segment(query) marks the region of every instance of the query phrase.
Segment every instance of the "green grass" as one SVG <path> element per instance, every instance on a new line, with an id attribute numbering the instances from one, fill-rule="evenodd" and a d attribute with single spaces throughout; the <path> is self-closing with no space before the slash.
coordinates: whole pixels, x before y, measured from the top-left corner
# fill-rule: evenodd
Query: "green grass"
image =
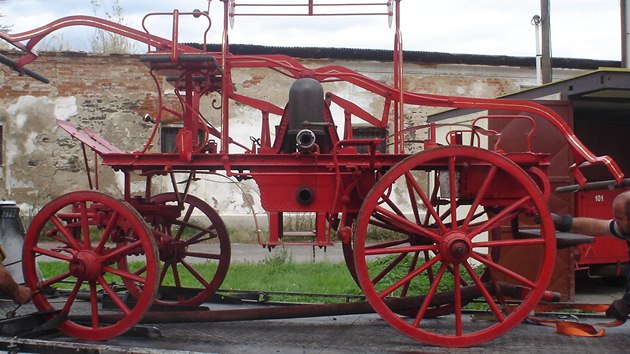
<path id="1" fill-rule="evenodd" d="M 315 263 L 287 263 L 273 266 L 261 264 L 241 263 L 233 263 L 221 288 L 225 290 L 264 290 L 278 292 L 319 294 L 342 294 L 361 295 L 360 290 L 343 264 L 337 264 L 321 262 Z M 339 302 L 337 298 L 292 296 L 274 296 L 271 300 L 282 301 L 311 302 Z"/>
<path id="2" fill-rule="evenodd" d="M 341 263 L 318 262 L 310 263 L 295 263 L 286 252 L 265 259 L 259 262 L 233 262 L 220 289 L 227 291 L 242 290 L 272 292 L 347 295 L 362 295 L 362 292 L 351 276 L 345 264 Z M 269 300 L 276 301 L 311 302 L 336 302 L 343 301 L 339 297 L 297 296 L 283 296 L 272 294 Z M 61 262 L 39 262 L 44 279 L 67 271 L 67 263 Z M 398 265 L 383 281 L 379 282 L 379 288 L 385 288 L 408 271 L 409 261 L 405 260 Z M 417 277 L 411 284 L 410 294 L 425 294 L 429 286 L 427 277 Z M 215 274 L 216 264 L 194 264 L 196 270 L 201 274 Z M 199 283 L 186 272 L 181 272 L 182 287 L 198 287 Z M 452 288 L 453 282 L 451 272 L 446 272 L 444 279 L 440 283 L 439 291 L 445 291 Z M 379 261 L 372 262 L 369 266 L 377 272 L 388 264 L 391 258 L 385 257 Z M 119 277 L 109 274 L 105 277 L 108 282 L 123 285 Z M 65 284 L 54 286 L 70 288 L 73 286 L 74 280 L 71 276 Z M 172 277 L 167 276 L 162 285 L 171 286 L 175 285 Z M 142 265 L 138 262 L 131 262 L 128 267 L 135 270 Z M 391 295 L 399 295 L 397 290 Z M 469 278 L 464 276 L 468 282 Z"/>
<path id="3" fill-rule="evenodd" d="M 361 295 L 361 291 L 352 278 L 344 263 L 330 263 L 326 262 L 306 263 L 295 263 L 286 254 L 282 253 L 276 256 L 269 257 L 257 263 L 249 262 L 234 262 L 230 264 L 228 273 L 220 289 L 229 291 L 234 290 L 260 290 L 272 292 L 287 292 L 294 293 Z M 39 265 L 43 275 L 46 279 L 67 271 L 67 262 L 40 262 Z M 271 300 L 278 301 L 313 302 L 338 302 L 339 298 L 322 297 L 288 296 L 273 296 Z M 194 264 L 195 269 L 201 274 L 215 274 L 216 264 Z M 199 283 L 187 273 L 181 279 L 182 287 L 198 287 Z M 69 289 L 73 286 L 75 279 L 71 277 L 63 284 L 55 284 L 56 287 Z M 107 274 L 105 279 L 110 283 L 122 284 L 120 278 Z M 173 286 L 174 282 L 172 278 L 167 277 L 162 285 Z M 128 265 L 134 270 L 142 264 L 138 262 L 133 262 Z"/>

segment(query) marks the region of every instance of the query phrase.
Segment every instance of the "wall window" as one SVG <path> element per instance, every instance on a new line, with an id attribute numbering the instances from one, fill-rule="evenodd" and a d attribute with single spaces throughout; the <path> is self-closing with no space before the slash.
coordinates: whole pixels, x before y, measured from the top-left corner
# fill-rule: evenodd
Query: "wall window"
<path id="1" fill-rule="evenodd" d="M 176 137 L 178 130 L 182 127 L 176 126 L 161 126 L 160 151 L 163 153 L 171 153 L 176 152 Z"/>
<path id="2" fill-rule="evenodd" d="M 353 137 L 355 139 L 372 139 L 377 138 L 381 139 L 386 137 L 388 134 L 388 130 L 374 127 L 354 127 L 352 131 Z M 383 153 L 387 153 L 387 148 L 385 142 L 383 142 L 377 147 L 377 151 Z M 359 153 L 367 153 L 368 148 L 365 146 L 361 146 L 357 148 Z"/>

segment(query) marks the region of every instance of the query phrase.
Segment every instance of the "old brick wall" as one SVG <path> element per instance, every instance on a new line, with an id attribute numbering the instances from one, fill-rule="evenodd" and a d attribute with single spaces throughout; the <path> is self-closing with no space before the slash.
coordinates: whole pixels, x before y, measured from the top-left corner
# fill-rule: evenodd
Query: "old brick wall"
<path id="1" fill-rule="evenodd" d="M 155 114 L 157 94 L 155 84 L 148 74 L 148 70 L 135 55 L 115 55 L 107 56 L 65 52 L 61 53 L 46 53 L 28 67 L 50 79 L 50 84 L 44 84 L 27 77 L 20 77 L 6 67 L 0 67 L 0 124 L 2 128 L 3 151 L 0 169 L 0 199 L 16 200 L 26 219 L 53 198 L 68 192 L 88 188 L 80 144 L 56 125 L 55 119 L 68 120 L 77 126 L 91 128 L 123 150 L 131 152 L 141 150 L 153 126 L 142 121 L 143 114 Z M 534 68 L 501 67 L 407 63 L 405 87 L 411 91 L 419 92 L 484 97 L 495 97 L 535 85 Z M 195 186 L 193 192 L 206 200 L 222 214 L 247 214 L 262 211 L 252 180 L 237 188 L 226 183 L 209 187 L 207 182 Z M 238 92 L 269 101 L 281 107 L 285 105 L 292 80 L 262 69 L 250 69 L 235 72 L 233 78 Z M 231 130 L 234 134 L 234 138 L 249 144 L 249 136 L 258 136 L 260 131 L 260 113 L 239 104 L 231 104 Z M 371 61 L 334 60 L 302 60 L 305 66 L 343 65 L 386 83 L 392 83 L 391 63 Z M 379 112 L 383 105 L 362 90 L 338 83 L 326 84 L 325 89 L 355 101 L 368 110 Z M 100 189 L 117 196 L 121 196 L 122 178 L 108 168 L 100 168 Z M 409 107 L 406 113 L 406 125 L 424 124 L 427 115 L 436 111 L 422 107 Z M 212 95 L 202 100 L 204 117 L 217 126 L 220 122 L 219 112 L 211 103 L 220 97 Z M 553 74 L 555 78 L 572 77 L 582 72 L 573 70 L 559 70 Z M 341 130 L 343 120 L 342 112 L 332 110 Z M 155 185 L 156 194 L 167 189 L 168 185 Z M 144 188 L 140 180 L 133 187 L 139 192 Z M 174 95 L 168 94 L 165 99 L 174 101 Z M 154 149 L 159 149 L 159 142 L 155 142 Z"/>
<path id="2" fill-rule="evenodd" d="M 4 154 L 4 182 L 0 187 L 3 198 L 17 201 L 24 213 L 28 214 L 53 198 L 69 191 L 88 188 L 80 145 L 66 133 L 56 126 L 55 119 L 71 120 L 77 126 L 93 128 L 106 138 L 117 142 L 121 148 L 131 151 L 138 149 L 144 141 L 143 133 L 149 129 L 140 122 L 141 114 L 154 110 L 155 89 L 152 81 L 146 79 L 148 73 L 135 57 L 123 56 L 93 56 L 80 53 L 45 54 L 29 67 L 47 77 L 52 83 L 44 84 L 25 76 L 21 78 L 5 67 L 0 74 L 0 122 L 3 126 Z M 108 192 L 119 194 L 112 171 L 103 169 L 100 176 L 103 189 Z"/>

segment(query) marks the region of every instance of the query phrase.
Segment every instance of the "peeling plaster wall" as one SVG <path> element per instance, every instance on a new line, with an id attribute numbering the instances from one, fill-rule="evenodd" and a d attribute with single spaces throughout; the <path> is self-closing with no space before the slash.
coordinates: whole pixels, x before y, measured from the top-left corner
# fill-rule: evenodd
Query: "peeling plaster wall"
<path id="1" fill-rule="evenodd" d="M 156 91 L 154 83 L 138 56 L 128 55 L 99 56 L 82 53 L 44 53 L 41 58 L 28 66 L 50 79 L 51 83 L 47 85 L 26 77 L 20 77 L 4 66 L 0 67 L 0 124 L 3 128 L 3 163 L 0 167 L 0 199 L 16 200 L 26 219 L 53 198 L 71 191 L 88 189 L 81 145 L 56 125 L 55 119 L 68 120 L 78 127 L 91 128 L 118 147 L 129 152 L 140 150 L 151 132 L 151 126 L 141 120 L 145 113 L 155 114 Z M 405 85 L 407 90 L 416 92 L 483 97 L 495 97 L 536 85 L 534 68 L 498 67 L 407 63 Z M 221 177 L 210 176 L 193 186 L 192 193 L 206 200 L 223 215 L 243 215 L 263 212 L 254 181 L 245 181 L 238 186 Z M 292 80 L 263 69 L 244 69 L 234 73 L 233 78 L 238 93 L 269 101 L 281 107 L 285 106 Z M 232 103 L 230 131 L 235 139 L 249 145 L 249 136 L 259 136 L 261 127 L 260 112 L 237 103 Z M 392 84 L 391 63 L 343 60 L 302 60 L 304 65 L 311 68 L 329 65 L 343 65 L 385 83 Z M 361 89 L 340 83 L 328 83 L 324 89 L 351 100 L 380 117 L 383 103 Z M 122 176 L 102 167 L 99 171 L 100 189 L 120 197 L 123 184 Z M 428 114 L 436 113 L 436 109 L 421 107 L 408 107 L 404 117 L 407 125 L 423 124 Z M 220 126 L 220 112 L 213 107 L 213 101 L 221 102 L 217 94 L 202 98 L 202 114 L 213 124 Z M 575 70 L 558 70 L 553 72 L 556 79 L 572 77 L 583 72 Z M 334 106 L 332 112 L 341 135 L 343 129 L 343 112 Z M 153 185 L 155 194 L 169 190 L 168 183 Z M 132 186 L 137 193 L 143 190 L 143 179 L 138 179 Z M 279 122 L 279 117 L 272 117 L 271 127 Z M 165 99 L 174 102 L 175 96 L 170 93 Z M 167 93 L 168 85 L 164 84 L 163 88 Z M 152 148 L 159 150 L 158 144 Z"/>
<path id="2" fill-rule="evenodd" d="M 91 128 L 126 151 L 141 149 L 150 127 L 141 122 L 140 115 L 154 110 L 155 90 L 152 80 L 147 79 L 147 72 L 136 57 L 120 56 L 92 56 L 74 53 L 45 54 L 29 67 L 50 79 L 51 84 L 44 84 L 27 77 L 20 77 L 10 70 L 3 67 L 0 73 L 0 122 L 3 126 L 4 157 L 3 180 L 0 186 L 0 198 L 15 200 L 21 208 L 22 215 L 28 219 L 42 206 L 53 198 L 68 192 L 89 188 L 80 144 L 68 134 L 57 126 L 55 119 L 68 120 L 77 126 Z M 111 169 L 101 168 L 99 177 L 102 190 L 120 196 L 120 187 Z"/>

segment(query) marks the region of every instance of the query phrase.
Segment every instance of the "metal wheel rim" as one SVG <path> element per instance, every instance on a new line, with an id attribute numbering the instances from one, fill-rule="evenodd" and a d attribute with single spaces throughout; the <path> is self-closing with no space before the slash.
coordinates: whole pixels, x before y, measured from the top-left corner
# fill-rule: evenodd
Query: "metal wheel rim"
<path id="1" fill-rule="evenodd" d="M 96 191 L 80 191 L 66 194 L 52 201 L 42 208 L 32 221 L 25 238 L 23 257 L 23 265 L 26 284 L 34 291 L 49 286 L 61 285 L 63 280 L 73 277 L 77 279 L 62 307 L 48 300 L 42 290 L 33 295 L 33 303 L 41 311 L 60 309 L 62 314 L 66 313 L 70 317 L 59 324 L 58 329 L 67 334 L 81 339 L 102 340 L 117 336 L 125 332 L 138 323 L 150 306 L 157 291 L 157 251 L 153 237 L 142 217 L 125 202 Z M 125 277 L 138 282 L 140 290 L 135 304 L 125 304 L 125 296 L 116 292 L 113 286 L 103 278 L 103 274 L 114 277 L 117 281 Z M 62 270 L 49 279 L 39 279 L 36 263 L 36 258 L 43 255 L 66 263 L 68 271 Z M 142 253 L 145 263 L 143 276 L 115 268 L 115 258 L 132 253 Z M 120 320 L 109 323 L 99 321 L 99 317 L 109 312 L 98 308 L 99 288 L 109 295 L 115 307 L 115 312 L 125 314 Z M 89 323 L 74 320 L 73 315 L 85 316 L 77 297 L 80 292 L 80 285 L 88 282 L 89 306 Z M 56 229 L 60 234 L 59 239 L 53 240 L 53 247 L 46 247 L 40 237 L 44 230 Z M 112 247 L 110 239 L 125 229 L 133 231 L 126 236 L 130 242 L 120 247 Z M 63 219 L 68 207 L 76 204 L 78 211 L 78 223 L 64 223 Z M 88 213 L 89 206 L 93 203 L 103 204 L 103 215 Z M 99 223 L 98 219 L 108 212 L 112 211 L 112 217 L 99 228 L 88 228 Z M 71 230 L 76 230 L 75 234 L 80 234 L 78 240 L 70 241 L 65 232 L 72 234 Z M 84 234 L 96 233 L 97 240 L 87 243 Z M 99 264 L 91 267 L 86 264 Z"/>
<path id="2" fill-rule="evenodd" d="M 231 256 L 231 250 L 229 237 L 227 229 L 220 216 L 212 207 L 202 200 L 192 195 L 187 195 L 184 202 L 188 206 L 183 208 L 184 218 L 188 215 L 186 220 L 180 220 L 181 225 L 188 224 L 190 219 L 190 214 L 186 211 L 193 212 L 190 208 L 197 209 L 202 212 L 210 223 L 208 227 L 216 233 L 216 238 L 219 242 L 219 254 L 205 254 L 204 257 L 197 257 L 193 254 L 187 254 L 186 257 L 195 258 L 204 258 L 218 260 L 217 269 L 208 282 L 204 279 L 204 275 L 197 273 L 193 274 L 186 259 L 172 263 L 168 267 L 164 267 L 164 262 L 161 262 L 160 281 L 161 285 L 168 270 L 173 274 L 173 269 L 178 269 L 174 272 L 176 273 L 184 268 L 199 281 L 199 285 L 205 285 L 196 295 L 189 297 L 181 295 L 179 299 L 174 301 L 156 298 L 156 303 L 166 305 L 191 306 L 197 306 L 207 300 L 209 296 L 217 291 L 225 278 L 229 267 Z M 176 193 L 164 193 L 152 197 L 151 201 L 159 204 L 178 201 Z"/>
<path id="3" fill-rule="evenodd" d="M 452 347 L 461 347 L 479 344 L 492 339 L 507 331 L 520 323 L 526 317 L 542 296 L 551 276 L 555 254 L 555 243 L 553 227 L 544 199 L 535 183 L 520 167 L 501 155 L 477 148 L 458 146 L 448 146 L 434 149 L 411 156 L 395 166 L 377 182 L 365 200 L 358 217 L 354 249 L 356 266 L 360 284 L 369 302 L 378 313 L 396 329 L 417 340 L 433 345 Z M 382 194 L 388 186 L 408 171 L 436 160 L 447 160 L 454 159 L 474 159 L 489 162 L 499 170 L 509 173 L 526 191 L 529 202 L 534 205 L 541 217 L 541 238 L 535 242 L 540 242 L 540 248 L 544 250 L 543 258 L 538 267 L 536 278 L 528 284 L 530 288 L 529 294 L 520 305 L 510 314 L 504 317 L 497 323 L 476 331 L 465 333 L 461 323 L 461 313 L 455 315 L 454 334 L 434 333 L 431 328 L 419 328 L 424 318 L 419 312 L 420 323 L 408 323 L 404 316 L 400 316 L 387 305 L 382 297 L 385 292 L 376 290 L 368 270 L 365 243 L 368 226 L 372 217 L 372 212 L 376 207 Z M 455 312 L 461 310 L 461 303 L 454 303 Z M 417 246 L 414 250 L 430 249 L 430 247 Z M 380 251 L 375 248 L 368 248 L 369 253 Z"/>

